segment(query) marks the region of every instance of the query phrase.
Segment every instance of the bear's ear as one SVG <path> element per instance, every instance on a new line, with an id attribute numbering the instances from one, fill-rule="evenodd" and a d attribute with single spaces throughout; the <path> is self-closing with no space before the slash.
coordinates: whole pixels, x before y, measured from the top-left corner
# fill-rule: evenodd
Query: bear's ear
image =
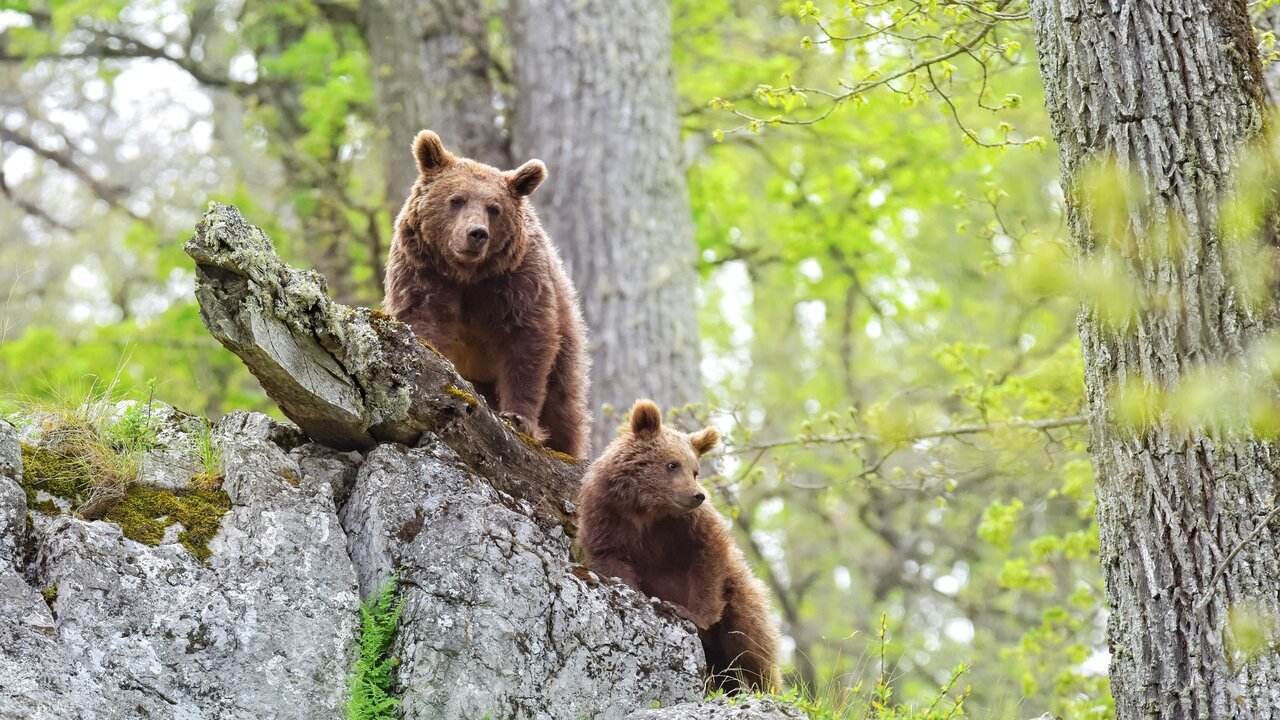
<path id="1" fill-rule="evenodd" d="M 690 435 L 690 441 L 697 455 L 701 456 L 713 449 L 718 445 L 720 438 L 720 434 L 717 428 L 710 426 Z"/>
<path id="2" fill-rule="evenodd" d="M 413 146 L 413 153 L 421 173 L 426 174 L 440 169 L 453 163 L 455 159 L 453 155 L 443 147 L 442 141 L 437 134 L 429 130 L 423 130 L 416 136 Z"/>
<path id="3" fill-rule="evenodd" d="M 519 197 L 528 196 L 540 186 L 547 176 L 546 166 L 539 160 L 535 159 L 527 162 L 515 170 L 507 173 L 507 179 L 513 194 Z"/>
<path id="4" fill-rule="evenodd" d="M 630 415 L 630 424 L 631 432 L 641 438 L 651 438 L 657 435 L 662 427 L 662 420 L 661 413 L 657 405 L 649 400 L 638 400 L 633 406 Z"/>

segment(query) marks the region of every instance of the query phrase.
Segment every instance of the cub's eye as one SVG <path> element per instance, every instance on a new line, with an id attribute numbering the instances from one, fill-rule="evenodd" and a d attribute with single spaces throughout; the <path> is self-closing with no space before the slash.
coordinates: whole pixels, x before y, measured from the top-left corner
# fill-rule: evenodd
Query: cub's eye
<path id="1" fill-rule="evenodd" d="M 677 471 L 680 467 L 679 463 L 675 462 L 667 462 L 666 467 L 669 472 L 673 472 Z"/>
<path id="2" fill-rule="evenodd" d="M 465 204 L 466 200 L 464 197 L 459 196 L 455 196 L 450 199 L 450 206 L 455 210 L 459 209 Z"/>
<path id="3" fill-rule="evenodd" d="M 500 213 L 500 208 L 496 205 L 488 205 L 486 209 L 488 213 L 491 217 L 497 217 Z"/>

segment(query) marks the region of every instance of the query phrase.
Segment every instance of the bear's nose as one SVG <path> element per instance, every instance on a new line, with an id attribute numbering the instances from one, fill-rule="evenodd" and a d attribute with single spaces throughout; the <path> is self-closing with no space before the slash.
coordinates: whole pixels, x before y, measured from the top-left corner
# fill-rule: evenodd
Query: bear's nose
<path id="1" fill-rule="evenodd" d="M 692 496 L 696 504 L 701 504 L 705 499 L 705 494 L 700 492 Z"/>
<path id="2" fill-rule="evenodd" d="M 473 227 L 468 232 L 467 237 L 472 246 L 477 246 L 477 247 L 484 244 L 489 239 L 489 234 L 486 228 L 482 227 Z"/>

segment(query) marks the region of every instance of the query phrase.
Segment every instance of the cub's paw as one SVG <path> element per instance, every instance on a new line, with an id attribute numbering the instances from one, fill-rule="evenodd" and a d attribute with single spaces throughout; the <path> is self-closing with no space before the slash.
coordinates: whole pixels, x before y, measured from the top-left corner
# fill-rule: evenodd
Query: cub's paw
<path id="1" fill-rule="evenodd" d="M 683 619 L 691 623 L 696 627 L 701 627 L 690 611 L 682 605 L 669 601 L 664 600 L 661 604 Z"/>
<path id="2" fill-rule="evenodd" d="M 524 416 L 514 412 L 502 412 L 498 415 L 513 427 L 517 431 L 533 438 L 541 442 L 545 439 L 545 434 L 537 424 Z"/>

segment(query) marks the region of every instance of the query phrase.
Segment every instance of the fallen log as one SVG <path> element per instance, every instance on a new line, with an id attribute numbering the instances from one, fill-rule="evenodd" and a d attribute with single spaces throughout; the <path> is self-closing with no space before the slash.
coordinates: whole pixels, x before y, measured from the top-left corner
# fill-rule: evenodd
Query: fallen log
<path id="1" fill-rule="evenodd" d="M 329 298 L 325 279 L 318 272 L 296 269 L 281 261 L 265 232 L 247 223 L 235 207 L 212 203 L 183 249 L 196 261 L 196 294 L 203 322 L 215 338 L 240 357 L 281 410 L 313 440 L 341 450 L 366 450 L 383 441 L 415 445 L 426 432 L 435 433 L 476 473 L 489 480 L 496 488 L 541 508 L 573 534 L 573 499 L 585 467 L 568 456 L 548 449 L 501 420 L 445 357 L 416 337 L 408 326 L 377 310 L 345 306 Z"/>

